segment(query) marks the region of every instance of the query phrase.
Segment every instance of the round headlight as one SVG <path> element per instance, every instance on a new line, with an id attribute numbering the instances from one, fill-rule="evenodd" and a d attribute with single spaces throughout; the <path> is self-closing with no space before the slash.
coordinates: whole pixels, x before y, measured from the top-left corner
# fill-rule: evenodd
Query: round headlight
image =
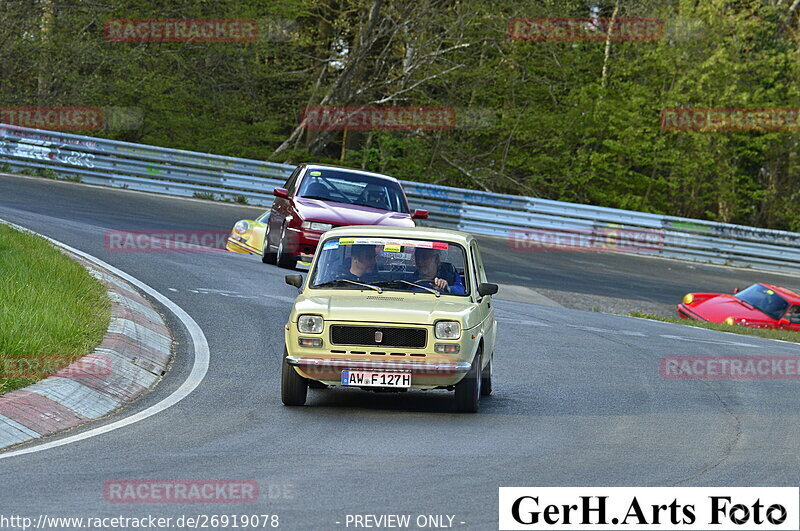
<path id="1" fill-rule="evenodd" d="M 440 321 L 436 323 L 435 330 L 436 339 L 458 339 L 460 336 L 460 326 L 459 322 L 453 321 Z"/>
<path id="2" fill-rule="evenodd" d="M 301 315 L 298 319 L 298 331 L 302 333 L 312 333 L 317 334 L 322 332 L 323 328 L 323 319 L 321 316 L 313 315 Z"/>
<path id="3" fill-rule="evenodd" d="M 734 318 L 732 317 L 727 317 L 724 321 L 725 324 L 730 325 L 734 325 L 735 323 Z"/>
<path id="4" fill-rule="evenodd" d="M 683 299 L 683 303 L 688 305 L 692 303 L 694 298 L 693 295 L 694 294 L 688 293 L 690 294 L 686 294 Z"/>
<path id="5" fill-rule="evenodd" d="M 243 220 L 239 220 L 235 225 L 234 224 L 233 231 L 240 235 L 246 233 L 249 229 L 250 227 L 248 222 Z"/>

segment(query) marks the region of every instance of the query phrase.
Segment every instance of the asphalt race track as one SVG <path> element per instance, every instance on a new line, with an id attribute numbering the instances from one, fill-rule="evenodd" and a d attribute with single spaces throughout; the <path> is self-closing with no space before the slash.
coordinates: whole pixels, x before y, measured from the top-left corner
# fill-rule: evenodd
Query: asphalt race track
<path id="1" fill-rule="evenodd" d="M 450 392 L 378 394 L 352 390 L 309 390 L 308 408 L 285 408 L 279 401 L 282 331 L 295 291 L 283 282 L 285 271 L 252 257 L 230 253 L 109 253 L 104 247 L 103 231 L 142 229 L 225 229 L 254 210 L 221 203 L 184 200 L 31 178 L 0 176 L 0 216 L 94 255 L 147 283 L 189 313 L 205 332 L 211 350 L 211 365 L 203 383 L 182 402 L 148 419 L 97 437 L 31 454 L 0 459 L 0 472 L 6 483 L 0 494 L 4 514 L 67 516 L 171 516 L 206 514 L 278 514 L 282 529 L 344 529 L 346 514 L 452 514 L 457 529 L 497 529 L 498 486 L 790 486 L 800 484 L 800 401 L 796 380 L 668 380 L 659 375 L 659 359 L 667 355 L 800 355 L 796 345 L 624 317 L 503 300 L 495 303 L 500 328 L 495 356 L 495 395 L 483 401 L 479 415 L 452 414 Z M 793 287 L 790 277 L 618 254 L 512 253 L 503 241 L 483 239 L 490 280 L 542 288 L 676 303 L 686 291 L 729 289 L 757 280 L 770 280 Z M 256 479 L 262 491 L 258 502 L 247 504 L 118 504 L 105 501 L 102 486 L 109 479 Z M 185 329 L 170 315 L 166 315 L 179 341 L 172 371 L 156 390 L 109 419 L 90 424 L 88 429 L 139 411 L 163 399 L 185 379 L 191 369 L 193 349 Z"/>

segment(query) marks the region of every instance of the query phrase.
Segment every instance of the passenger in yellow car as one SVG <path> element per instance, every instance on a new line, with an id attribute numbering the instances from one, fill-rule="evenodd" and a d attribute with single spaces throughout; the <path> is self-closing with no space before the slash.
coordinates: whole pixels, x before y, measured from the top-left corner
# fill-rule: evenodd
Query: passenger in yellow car
<path id="1" fill-rule="evenodd" d="M 375 249 L 373 245 L 353 245 L 351 252 L 351 262 L 349 270 L 340 274 L 337 278 L 367 283 L 379 281 L 381 277 L 377 271 Z"/>

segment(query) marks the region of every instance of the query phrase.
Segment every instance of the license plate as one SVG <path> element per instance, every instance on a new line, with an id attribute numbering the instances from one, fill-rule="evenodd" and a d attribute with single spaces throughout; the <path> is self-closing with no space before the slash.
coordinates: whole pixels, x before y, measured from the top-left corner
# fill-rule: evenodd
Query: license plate
<path id="1" fill-rule="evenodd" d="M 390 372 L 363 370 L 343 370 L 341 374 L 341 384 L 344 386 L 355 386 L 405 388 L 410 388 L 411 384 L 411 374 L 407 372 Z"/>

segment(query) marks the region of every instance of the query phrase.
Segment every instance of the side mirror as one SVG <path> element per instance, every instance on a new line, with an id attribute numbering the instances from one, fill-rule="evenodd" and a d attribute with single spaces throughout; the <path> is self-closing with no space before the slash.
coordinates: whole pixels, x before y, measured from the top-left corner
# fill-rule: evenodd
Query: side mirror
<path id="1" fill-rule="evenodd" d="M 783 327 L 787 327 L 791 325 L 791 323 L 788 319 L 784 318 L 783 318 L 779 320 L 778 324 Z"/>
<path id="2" fill-rule="evenodd" d="M 288 191 L 287 189 L 278 187 L 273 190 L 274 197 L 275 196 L 281 198 L 288 199 L 289 197 Z"/>
<path id="3" fill-rule="evenodd" d="M 740 291 L 738 287 L 736 287 L 735 289 L 734 287 L 733 294 L 737 294 Z"/>
<path id="4" fill-rule="evenodd" d="M 498 291 L 498 285 L 491 283 L 481 283 L 478 287 L 478 294 L 482 297 L 488 295 L 495 295 Z"/>
<path id="5" fill-rule="evenodd" d="M 293 286 L 299 289 L 301 288 L 303 283 L 303 279 L 302 275 L 298 274 L 290 274 L 285 276 L 285 280 L 286 284 Z"/>
<path id="6" fill-rule="evenodd" d="M 412 219 L 426 219 L 429 217 L 429 213 L 427 210 L 419 209 L 415 209 L 412 214 Z"/>

